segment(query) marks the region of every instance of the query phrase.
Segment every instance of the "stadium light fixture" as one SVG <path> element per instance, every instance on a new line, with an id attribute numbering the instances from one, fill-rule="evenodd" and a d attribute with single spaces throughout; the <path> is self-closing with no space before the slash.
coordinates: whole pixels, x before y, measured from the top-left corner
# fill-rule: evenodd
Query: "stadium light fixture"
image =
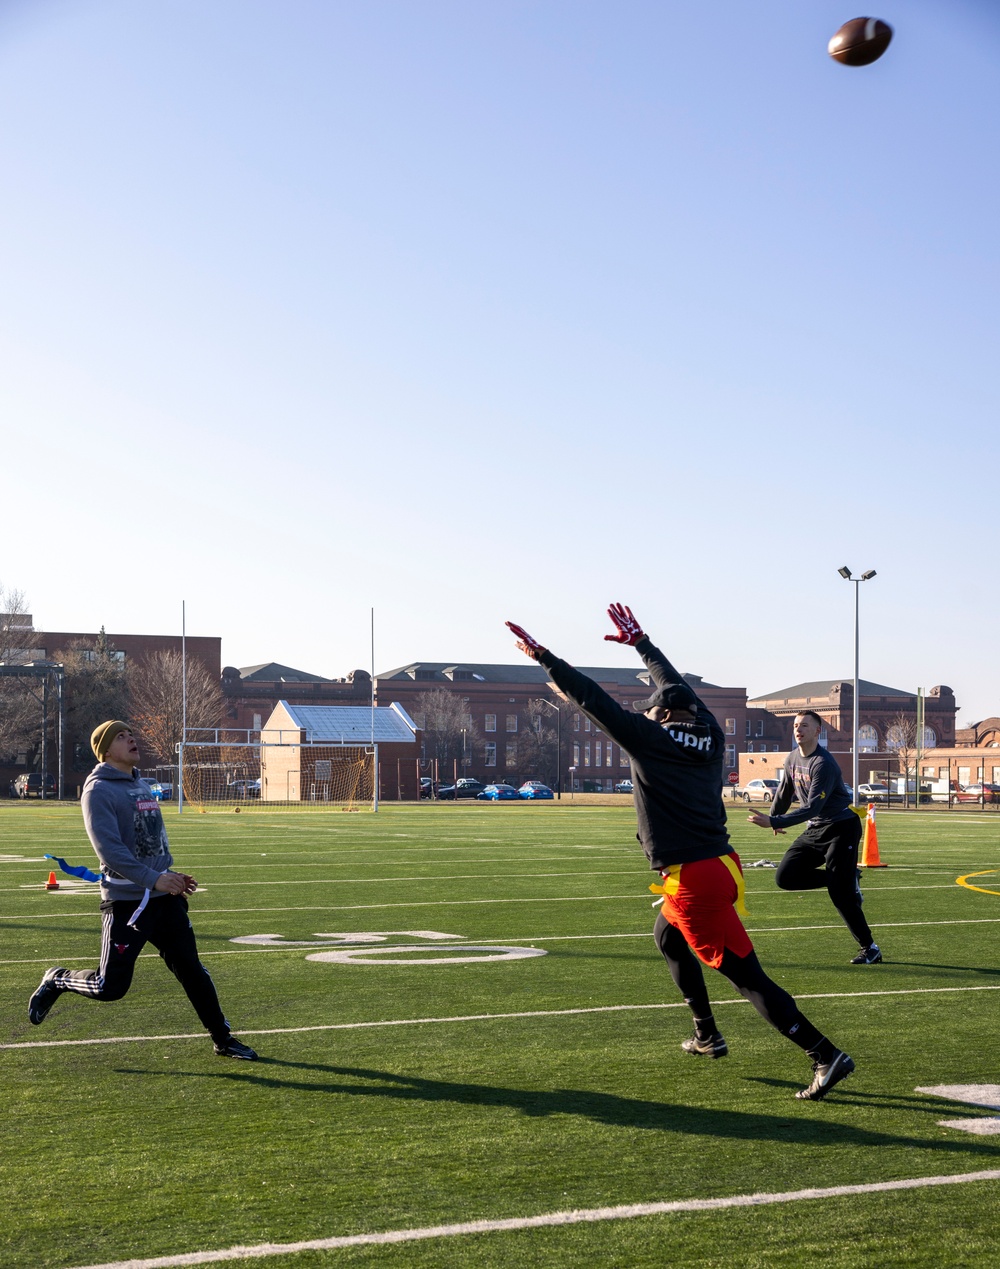
<path id="1" fill-rule="evenodd" d="M 860 582 L 872 579 L 877 575 L 874 569 L 869 570 L 854 578 L 849 567 L 845 566 L 837 570 L 841 577 L 855 584 L 854 696 L 853 709 L 852 758 L 852 800 L 856 803 L 859 778 L 859 608 Z"/>

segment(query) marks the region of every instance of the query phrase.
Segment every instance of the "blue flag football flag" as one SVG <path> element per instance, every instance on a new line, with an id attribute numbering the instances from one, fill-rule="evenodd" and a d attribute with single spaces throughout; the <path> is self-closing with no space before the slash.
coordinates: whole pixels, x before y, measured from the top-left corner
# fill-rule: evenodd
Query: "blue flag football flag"
<path id="1" fill-rule="evenodd" d="M 57 863 L 61 871 L 69 875 L 91 882 L 96 882 L 100 881 L 100 875 L 96 873 L 84 866 L 74 866 L 70 865 L 62 858 L 49 854 L 45 854 L 43 858 L 52 860 Z"/>

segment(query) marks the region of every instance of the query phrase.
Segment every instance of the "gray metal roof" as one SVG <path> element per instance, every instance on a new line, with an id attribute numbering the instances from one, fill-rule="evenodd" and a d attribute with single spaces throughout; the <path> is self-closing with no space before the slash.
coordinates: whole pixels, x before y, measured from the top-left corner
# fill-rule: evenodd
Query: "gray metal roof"
<path id="1" fill-rule="evenodd" d="M 247 667 L 241 667 L 239 671 L 241 679 L 257 682 L 327 682 L 332 681 L 311 673 L 302 671 L 274 662 L 270 662 Z"/>
<path id="2" fill-rule="evenodd" d="M 307 741 L 323 743 L 371 744 L 373 738 L 376 743 L 415 743 L 415 725 L 401 705 L 395 703 L 372 710 L 370 706 L 329 706 L 293 705 L 286 701 L 279 701 L 277 708 L 282 708 L 290 718 L 293 727 L 305 730 Z M 262 730 L 275 730 L 268 721 Z"/>
<path id="3" fill-rule="evenodd" d="M 747 703 L 751 705 L 758 701 L 772 700 L 801 700 L 808 697 L 815 698 L 829 697 L 833 687 L 843 684 L 853 687 L 853 678 L 842 678 L 838 679 L 814 681 L 802 683 L 755 696 Z M 874 683 L 863 679 L 859 679 L 859 698 L 886 696 L 915 698 L 915 693 Z"/>
<path id="4" fill-rule="evenodd" d="M 434 683 L 479 682 L 503 684 L 548 683 L 550 678 L 542 666 L 527 661 L 515 664 L 434 662 L 417 661 L 377 674 L 377 681 L 397 679 L 426 683 L 432 687 Z M 584 674 L 598 682 L 616 684 L 623 687 L 644 687 L 648 685 L 649 673 L 642 665 L 630 667 L 576 667 Z M 695 675 L 685 673 L 684 678 L 695 687 L 716 687 Z"/>

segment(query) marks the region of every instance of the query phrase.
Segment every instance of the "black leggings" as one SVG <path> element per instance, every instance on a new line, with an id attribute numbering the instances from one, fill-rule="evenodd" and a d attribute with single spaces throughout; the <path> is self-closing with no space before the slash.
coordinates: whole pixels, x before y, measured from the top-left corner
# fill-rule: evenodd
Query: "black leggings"
<path id="1" fill-rule="evenodd" d="M 775 877 L 777 886 L 783 890 L 796 891 L 826 888 L 836 909 L 861 947 L 868 948 L 874 941 L 873 934 L 863 914 L 858 883 L 858 848 L 862 833 L 862 823 L 853 812 L 849 820 L 808 827 L 789 847 L 779 865 Z"/>
<path id="2" fill-rule="evenodd" d="M 194 933 L 188 915 L 188 904 L 183 896 L 164 895 L 150 899 L 137 921 L 137 928 L 128 923 L 139 905 L 137 900 L 102 901 L 102 941 L 100 965 L 97 971 L 60 971 L 52 980 L 54 987 L 102 1001 L 114 1001 L 124 997 L 131 985 L 136 961 L 147 941 L 157 949 L 165 965 L 179 981 L 203 1025 L 217 1041 L 229 1036 L 229 1025 L 222 1012 L 213 980 L 199 960 Z"/>
<path id="3" fill-rule="evenodd" d="M 742 958 L 726 948 L 719 970 L 770 1025 L 804 1049 L 810 1050 L 823 1040 L 822 1034 L 801 1013 L 793 997 L 767 976 L 754 951 Z M 654 939 L 667 964 L 674 981 L 696 1018 L 709 1018 L 712 1014 L 701 963 L 693 953 L 678 928 L 670 924 L 660 912 L 654 927 Z"/>

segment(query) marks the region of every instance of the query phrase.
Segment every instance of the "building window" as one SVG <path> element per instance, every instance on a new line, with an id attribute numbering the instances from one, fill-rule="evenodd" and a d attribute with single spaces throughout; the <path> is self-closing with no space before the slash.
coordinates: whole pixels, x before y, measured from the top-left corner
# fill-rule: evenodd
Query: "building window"
<path id="1" fill-rule="evenodd" d="M 484 730 L 487 732 L 496 732 L 496 714 L 485 714 Z"/>
<path id="2" fill-rule="evenodd" d="M 591 746 L 590 742 L 586 742 L 584 746 L 584 766 L 589 768 L 591 765 Z"/>
<path id="3" fill-rule="evenodd" d="M 992 782 L 995 784 L 1000 784 L 1000 766 L 994 766 L 992 770 Z"/>
<path id="4" fill-rule="evenodd" d="M 970 767 L 966 766 L 958 766 L 958 783 L 963 786 L 970 783 Z"/>
<path id="5" fill-rule="evenodd" d="M 613 760 L 612 751 L 613 747 L 611 742 L 609 741 L 606 747 L 606 761 L 605 765 L 610 768 L 613 764 Z"/>
<path id="6" fill-rule="evenodd" d="M 752 733 L 752 727 L 751 720 L 747 717 L 745 725 L 745 733 L 746 737 L 750 737 Z"/>
<path id="7" fill-rule="evenodd" d="M 748 741 L 746 745 L 746 752 L 751 754 L 754 753 L 754 748 L 753 741 Z"/>
<path id="8" fill-rule="evenodd" d="M 600 767 L 602 764 L 602 742 L 598 740 L 595 744 L 595 766 Z"/>
<path id="9" fill-rule="evenodd" d="M 818 744 L 826 748 L 828 745 L 828 728 L 824 725 L 821 729 Z"/>
<path id="10" fill-rule="evenodd" d="M 928 749 L 937 747 L 937 740 L 936 733 L 933 728 L 925 726 L 924 731 L 922 748 Z"/>
<path id="11" fill-rule="evenodd" d="M 505 761 L 507 767 L 512 767 L 516 765 L 517 759 L 517 745 L 516 741 L 506 741 Z"/>
<path id="12" fill-rule="evenodd" d="M 506 731 L 509 733 L 516 733 L 518 720 L 516 714 L 506 714 Z"/>
<path id="13" fill-rule="evenodd" d="M 764 734 L 764 720 L 756 720 L 755 732 L 754 734 L 758 737 L 762 737 Z"/>
<path id="14" fill-rule="evenodd" d="M 259 732 L 262 727 L 262 715 L 259 713 L 253 713 L 253 723 L 252 730 Z"/>
<path id="15" fill-rule="evenodd" d="M 922 768 L 922 775 L 927 778 L 935 778 L 936 774 L 936 767 L 929 765 L 924 765 Z"/>
<path id="16" fill-rule="evenodd" d="M 772 751 L 776 753 L 780 752 L 780 748 L 778 744 L 777 745 L 776 743 L 772 745 Z"/>
<path id="17" fill-rule="evenodd" d="M 870 724 L 864 724 L 859 727 L 858 736 L 858 744 L 859 752 L 873 752 L 877 751 L 878 743 L 878 737 L 876 728 Z"/>
<path id="18" fill-rule="evenodd" d="M 496 742 L 486 742 L 484 752 L 484 761 L 486 767 L 496 767 Z"/>
<path id="19" fill-rule="evenodd" d="M 729 744 L 725 746 L 725 765 L 728 770 L 736 767 L 736 748 L 735 744 Z"/>
<path id="20" fill-rule="evenodd" d="M 620 748 L 619 751 L 619 766 L 623 768 L 628 768 L 630 764 L 629 756 L 625 750 Z"/>
<path id="21" fill-rule="evenodd" d="M 725 718 L 725 735 L 736 735 L 736 718 Z"/>
<path id="22" fill-rule="evenodd" d="M 579 743 L 574 743 L 573 748 L 573 758 L 572 765 L 575 767 L 579 767 L 581 754 L 580 753 L 580 747 Z"/>
<path id="23" fill-rule="evenodd" d="M 580 729 L 580 715 L 576 712 L 573 717 L 573 730 L 578 732 Z"/>

